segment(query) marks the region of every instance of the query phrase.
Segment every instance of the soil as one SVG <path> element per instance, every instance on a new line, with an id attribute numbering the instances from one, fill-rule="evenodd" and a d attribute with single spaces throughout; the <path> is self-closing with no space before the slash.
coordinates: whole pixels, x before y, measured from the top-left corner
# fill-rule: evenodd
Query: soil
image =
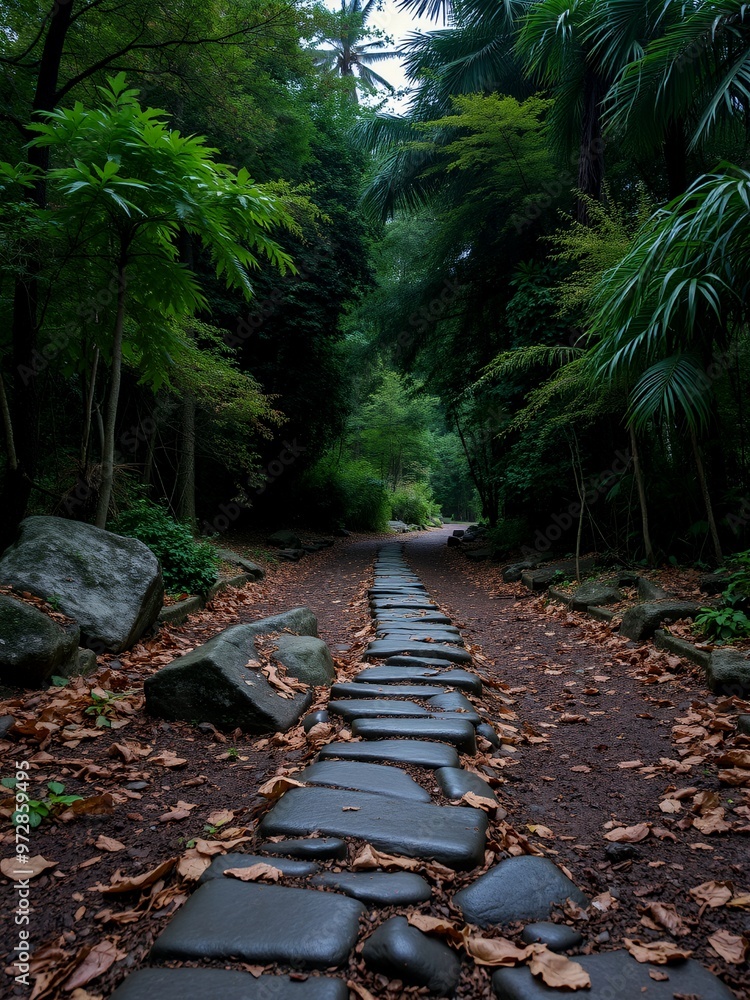
<path id="1" fill-rule="evenodd" d="M 508 850 L 549 854 L 599 906 L 555 915 L 583 931 L 586 952 L 623 947 L 624 939 L 673 941 L 718 974 L 740 1000 L 750 1000 L 750 970 L 720 958 L 708 939 L 720 929 L 750 939 L 749 787 L 726 784 L 734 770 L 725 754 L 750 749 L 750 739 L 733 732 L 737 712 L 750 712 L 750 704 L 710 696 L 699 667 L 620 637 L 608 626 L 502 582 L 497 566 L 473 564 L 445 542 L 451 528 L 401 536 L 409 563 L 463 634 L 486 684 L 480 707 L 498 726 L 516 716 L 522 734 L 500 759 L 483 754 L 465 762 L 489 776 L 508 815 L 494 817 L 488 864 Z M 182 626 L 165 628 L 124 656 L 99 658 L 98 674 L 63 687 L 0 701 L 0 715 L 13 714 L 18 725 L 0 744 L 2 777 L 13 774 L 16 761 L 29 760 L 35 793 L 52 780 L 65 784 L 64 794 L 80 794 L 95 811 L 44 820 L 32 834 L 31 853 L 55 863 L 32 881 L 31 943 L 37 984 L 33 999 L 72 996 L 74 1000 L 107 997 L 128 972 L 145 962 L 149 946 L 193 887 L 165 862 L 183 856 L 197 837 L 219 845 L 246 838 L 238 849 L 252 851 L 257 819 L 268 805 L 258 791 L 272 776 L 292 773 L 314 757 L 319 741 L 347 737 L 340 721 L 323 734 L 306 738 L 300 727 L 283 736 L 251 737 L 149 718 L 143 710 L 142 678 L 226 627 L 304 604 L 313 610 L 343 678 L 354 674 L 371 628 L 365 593 L 380 537 L 353 536 L 296 564 L 267 564 L 267 580 L 224 593 Z M 477 873 L 454 876 L 426 866 L 436 890 L 433 901 L 415 909 L 462 924 L 448 898 Z M 426 992 L 368 974 L 356 953 L 347 972 L 350 979 L 377 997 L 413 996 Z M 13 885 L 3 877 L 0 946 L 8 971 L 18 939 Z M 741 905 L 701 906 L 689 890 L 709 882 L 729 882 Z M 490 997 L 489 973 L 467 961 L 457 996 L 466 1000 Z M 258 561 L 258 538 L 234 536 L 226 544 Z M 144 881 L 125 892 L 107 892 L 118 873 Z M 0 855 L 12 855 L 14 834 L 6 819 Z M 29 997 L 31 991 L 8 980 L 3 995 Z M 663 924 L 669 913 L 656 904 L 675 907 L 674 935 Z M 366 919 L 370 928 L 396 911 L 382 910 Z M 627 827 L 636 843 L 609 844 Z M 519 941 L 520 925 L 501 934 Z M 92 690 L 106 725 L 98 725 Z M 315 705 L 325 705 L 326 692 L 318 688 Z M 430 779 L 415 768 L 414 775 L 431 789 Z"/>

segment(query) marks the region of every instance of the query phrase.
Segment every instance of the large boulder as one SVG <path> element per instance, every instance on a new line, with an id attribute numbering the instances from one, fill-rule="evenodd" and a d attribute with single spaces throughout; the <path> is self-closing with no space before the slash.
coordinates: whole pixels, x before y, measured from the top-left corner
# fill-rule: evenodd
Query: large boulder
<path id="1" fill-rule="evenodd" d="M 576 560 L 567 560 L 562 562 L 549 563 L 537 569 L 532 569 L 522 572 L 521 579 L 524 585 L 529 589 L 535 591 L 544 591 L 551 585 L 559 583 L 562 579 L 576 577 Z M 589 572 L 594 566 L 594 559 L 580 559 L 580 572 Z"/>
<path id="2" fill-rule="evenodd" d="M 610 581 L 592 581 L 580 585 L 573 593 L 571 597 L 571 607 L 575 610 L 585 610 L 589 607 L 598 607 L 619 602 L 623 596 L 615 584 Z"/>
<path id="3" fill-rule="evenodd" d="M 399 520 L 392 520 L 387 522 L 387 525 L 390 531 L 399 534 L 404 533 L 408 533 L 410 529 L 408 525 L 404 522 Z"/>
<path id="4" fill-rule="evenodd" d="M 274 658 L 286 667 L 288 674 L 312 686 L 330 686 L 335 676 L 335 666 L 328 646 L 320 639 L 305 635 L 289 635 L 285 634 L 279 637 Z"/>
<path id="5" fill-rule="evenodd" d="M 7 596 L 0 596 L 0 681 L 5 684 L 23 687 L 34 687 L 42 685 L 54 674 L 65 675 L 76 670 L 78 663 L 78 650 L 80 630 L 77 624 L 62 626 L 36 608 Z"/>
<path id="6" fill-rule="evenodd" d="M 669 594 L 656 583 L 645 577 L 638 577 L 637 584 L 638 596 L 641 601 L 650 602 L 669 599 Z"/>
<path id="7" fill-rule="evenodd" d="M 253 640 L 258 636 L 286 631 L 317 637 L 317 620 L 309 609 L 299 608 L 286 613 L 252 623 L 230 627 L 202 646 L 168 664 L 145 681 L 146 709 L 150 714 L 167 719 L 210 723 L 222 730 L 240 729 L 247 733 L 263 733 L 285 731 L 295 724 L 312 702 L 312 690 L 290 697 L 283 697 L 258 669 L 247 665 L 261 660 Z"/>
<path id="8" fill-rule="evenodd" d="M 686 618 L 693 618 L 698 612 L 702 605 L 696 602 L 680 601 L 657 601 L 638 604 L 626 611 L 622 618 L 620 633 L 636 641 L 644 641 L 651 638 L 663 622 L 668 622 Z"/>
<path id="9" fill-rule="evenodd" d="M 707 671 L 707 677 L 710 689 L 716 693 L 744 698 L 750 695 L 750 660 L 745 652 L 730 647 L 714 649 L 710 656 Z"/>
<path id="10" fill-rule="evenodd" d="M 267 538 L 267 543 L 282 549 L 301 549 L 302 545 L 302 541 L 296 533 L 287 529 L 283 529 L 274 533 Z"/>
<path id="11" fill-rule="evenodd" d="M 262 580 L 265 576 L 265 571 L 257 564 L 247 559 L 243 556 L 231 550 L 219 548 L 216 553 L 222 561 L 241 568 L 244 572 L 254 580 Z"/>
<path id="12" fill-rule="evenodd" d="M 162 607 L 164 590 L 161 570 L 157 559 L 148 547 L 136 539 L 120 536 L 83 523 L 47 516 L 34 516 L 22 521 L 19 537 L 5 552 L 0 560 L 0 581 L 20 591 L 28 591 L 56 603 L 62 612 L 80 624 L 81 644 L 97 651 L 121 652 L 131 647 L 156 620 Z"/>

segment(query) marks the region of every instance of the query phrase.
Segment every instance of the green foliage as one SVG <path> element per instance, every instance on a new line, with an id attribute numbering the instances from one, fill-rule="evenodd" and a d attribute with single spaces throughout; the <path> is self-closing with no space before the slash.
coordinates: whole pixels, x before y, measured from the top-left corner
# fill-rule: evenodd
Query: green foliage
<path id="1" fill-rule="evenodd" d="M 750 619 L 745 612 L 733 607 L 723 608 L 702 608 L 699 614 L 695 618 L 694 627 L 700 634 L 714 641 L 718 644 L 730 644 L 743 637 L 750 635 Z"/>
<path id="2" fill-rule="evenodd" d="M 360 531 L 384 531 L 391 512 L 389 495 L 384 483 L 370 463 L 362 459 L 344 459 L 330 452 L 321 458 L 305 475 L 302 482 L 302 489 L 310 518 L 328 527 L 341 526 Z"/>
<path id="3" fill-rule="evenodd" d="M 217 579 L 218 558 L 213 547 L 208 542 L 196 542 L 189 526 L 175 520 L 161 507 L 143 498 L 121 514 L 113 521 L 111 528 L 114 532 L 139 539 L 152 550 L 160 562 L 167 593 L 180 593 L 205 594 Z"/>
<path id="4" fill-rule="evenodd" d="M 84 710 L 85 714 L 96 716 L 95 726 L 99 728 L 111 728 L 111 720 L 117 713 L 117 702 L 128 696 L 133 692 L 112 693 L 114 692 L 92 690 L 90 695 L 92 704 Z"/>
<path id="5" fill-rule="evenodd" d="M 11 817 L 11 821 L 15 826 L 28 825 L 33 828 L 38 827 L 44 819 L 51 817 L 60 812 L 73 803 L 82 800 L 82 795 L 64 795 L 65 785 L 59 782 L 49 781 L 47 785 L 48 794 L 39 800 L 28 798 L 25 799 L 29 811 L 16 809 Z M 5 787 L 12 790 L 16 788 L 18 781 L 15 777 L 1 779 L 0 783 Z"/>
<path id="6" fill-rule="evenodd" d="M 487 540 L 492 550 L 493 558 L 502 558 L 523 545 L 528 543 L 533 534 L 527 519 L 522 517 L 516 518 L 506 518 L 500 521 L 496 527 L 489 530 L 487 534 Z"/>
<path id="7" fill-rule="evenodd" d="M 441 515 L 440 505 L 436 501 L 431 488 L 429 484 L 421 482 L 402 483 L 390 496 L 392 515 L 393 519 L 401 520 L 409 524 L 428 525 L 431 519 Z"/>

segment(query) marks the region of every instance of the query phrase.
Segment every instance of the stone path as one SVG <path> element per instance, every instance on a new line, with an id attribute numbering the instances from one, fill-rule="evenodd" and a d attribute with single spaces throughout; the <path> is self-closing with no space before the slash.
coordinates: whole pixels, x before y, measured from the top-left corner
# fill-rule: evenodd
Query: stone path
<path id="1" fill-rule="evenodd" d="M 150 955 L 151 967 L 131 974 L 112 996 L 112 1000 L 320 1000 L 348 1000 L 345 969 L 358 942 L 366 967 L 393 980 L 424 987 L 436 997 L 453 997 L 461 974 L 461 956 L 438 938 L 409 925 L 403 915 L 390 916 L 370 934 L 367 913 L 382 907 L 407 907 L 431 899 L 430 882 L 413 872 L 320 871 L 320 865 L 333 858 L 339 868 L 347 869 L 346 837 L 380 851 L 472 872 L 484 865 L 487 819 L 485 812 L 464 804 L 440 805 L 405 769 L 421 775 L 426 786 L 440 789 L 448 801 L 460 803 L 467 791 L 494 801 L 494 792 L 478 775 L 462 768 L 459 754 L 474 754 L 477 731 L 498 745 L 500 740 L 465 695 L 481 696 L 482 685 L 459 633 L 437 607 L 403 558 L 401 544 L 390 544 L 379 550 L 370 598 L 377 633 L 364 658 L 386 662 L 364 668 L 352 682 L 334 684 L 329 710 L 345 719 L 358 741 L 329 743 L 298 777 L 306 786 L 288 790 L 262 820 L 259 830 L 263 837 L 284 839 L 262 844 L 254 853 L 217 857 L 192 896 L 156 940 Z M 480 927 L 496 927 L 515 920 L 529 921 L 523 939 L 547 943 L 551 950 L 573 949 L 582 941 L 576 930 L 548 922 L 553 906 L 570 898 L 584 907 L 589 900 L 549 858 L 523 855 L 502 860 L 453 896 L 466 921 Z M 669 981 L 657 981 L 624 950 L 580 957 L 591 978 L 590 1000 L 628 1000 L 643 995 L 659 1000 L 679 994 L 700 996 L 702 1000 L 731 1000 L 733 994 L 711 973 L 692 960 L 669 968 Z M 492 978 L 492 991 L 499 1000 L 541 1000 L 561 993 L 543 985 L 525 966 L 498 970 Z M 307 888 L 244 882 L 222 876 L 225 869 L 247 867 L 264 861 L 281 869 L 286 877 L 307 879 Z M 263 965 L 278 963 L 289 975 L 259 975 L 214 967 L 194 968 L 195 964 L 239 962 Z M 158 967 L 167 961 L 178 967 Z"/>

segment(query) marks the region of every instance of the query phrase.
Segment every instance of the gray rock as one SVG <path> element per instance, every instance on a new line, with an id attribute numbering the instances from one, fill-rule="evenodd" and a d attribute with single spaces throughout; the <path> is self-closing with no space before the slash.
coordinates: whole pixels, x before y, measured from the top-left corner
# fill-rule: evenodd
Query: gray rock
<path id="1" fill-rule="evenodd" d="M 410 685 L 425 684 L 431 686 L 453 687 L 479 695 L 482 691 L 482 681 L 475 675 L 463 670 L 418 666 L 393 666 L 386 665 L 364 669 L 356 677 L 354 682 L 365 685 L 406 683 Z"/>
<path id="2" fill-rule="evenodd" d="M 270 535 L 266 540 L 269 545 L 282 549 L 293 549 L 298 550 L 302 548 L 302 542 L 299 536 L 294 532 L 288 529 L 282 529 Z"/>
<path id="3" fill-rule="evenodd" d="M 110 1000 L 206 1000 L 213 998 L 224 1000 L 348 1000 L 349 991 L 344 980 L 311 976 L 303 981 L 292 980 L 287 976 L 262 975 L 257 978 L 248 972 L 217 969 L 185 968 L 145 968 L 130 974 L 111 996 Z"/>
<path id="4" fill-rule="evenodd" d="M 327 724 L 330 720 L 329 713 L 325 710 L 318 710 L 305 717 L 303 721 L 303 727 L 305 732 L 309 732 L 315 725 L 321 724 Z"/>
<path id="5" fill-rule="evenodd" d="M 466 558 L 473 562 L 486 561 L 490 559 L 492 555 L 492 549 L 489 547 L 481 547 L 477 549 L 466 549 L 464 550 Z"/>
<path id="6" fill-rule="evenodd" d="M 337 527 L 331 532 L 335 537 L 346 538 L 351 537 L 352 532 L 342 527 Z"/>
<path id="7" fill-rule="evenodd" d="M 398 764 L 412 764 L 426 768 L 453 767 L 461 766 L 458 755 L 454 748 L 444 744 L 420 740 L 393 739 L 389 740 L 354 742 L 336 742 L 328 744 L 320 750 L 319 757 L 325 759 L 357 760 L 379 762 L 390 762 Z"/>
<path id="8" fill-rule="evenodd" d="M 372 684 L 365 684 L 353 682 L 343 682 L 333 685 L 331 692 L 333 697 L 343 699 L 357 698 L 366 699 L 375 698 L 379 699 L 426 698 L 442 693 L 444 688 L 426 685 Z"/>
<path id="9" fill-rule="evenodd" d="M 496 796 L 489 784 L 477 775 L 461 768 L 442 768 L 435 771 L 435 776 L 442 790 L 448 799 L 459 800 L 468 792 L 472 792 L 476 794 L 496 801 Z"/>
<path id="10" fill-rule="evenodd" d="M 409 527 L 405 522 L 397 520 L 387 521 L 388 528 L 393 532 L 397 534 L 407 533 L 409 531 Z"/>
<path id="11" fill-rule="evenodd" d="M 483 860 L 487 822 L 484 812 L 477 809 L 453 806 L 442 807 L 433 804 L 361 792 L 317 787 L 313 788 L 294 788 L 286 792 L 261 822 L 259 830 L 263 836 L 296 836 L 314 830 L 328 836 L 351 837 L 365 840 L 379 850 L 403 856 L 436 860 L 453 868 L 471 869 Z"/>
<path id="12" fill-rule="evenodd" d="M 11 715 L 5 715 L 0 718 L 0 739 L 4 738 L 15 723 L 15 718 Z"/>
<path id="13" fill-rule="evenodd" d="M 437 605 L 426 597 L 417 598 L 400 595 L 395 597 L 385 596 L 375 597 L 370 600 L 371 607 L 375 610 L 395 610 L 410 611 L 428 610 L 438 611 Z"/>
<path id="14" fill-rule="evenodd" d="M 517 582 L 521 580 L 524 571 L 534 569 L 542 560 L 542 556 L 539 555 L 535 558 L 531 558 L 505 566 L 502 571 L 502 577 L 504 582 Z"/>
<path id="15" fill-rule="evenodd" d="M 79 676 L 90 676 L 97 668 L 98 663 L 96 653 L 89 649 L 79 648 L 76 663 L 72 673 Z M 68 674 L 61 671 L 61 676 L 68 676 Z"/>
<path id="16" fill-rule="evenodd" d="M 419 612 L 408 612 L 396 613 L 395 612 L 380 612 L 375 615 L 375 621 L 377 625 L 394 624 L 400 624 L 406 626 L 413 624 L 425 625 L 426 624 L 435 624 L 450 625 L 450 619 L 441 613 Z"/>
<path id="17" fill-rule="evenodd" d="M 431 993 L 446 997 L 453 996 L 460 976 L 461 966 L 458 957 L 448 946 L 409 925 L 405 917 L 397 916 L 380 925 L 364 944 L 362 956 L 368 968 L 394 979 L 398 979 L 408 984 L 427 987 Z"/>
<path id="18" fill-rule="evenodd" d="M 366 910 L 361 903 L 347 897 L 310 890 L 241 882 L 234 879 L 212 879 L 198 888 L 161 933 L 150 952 L 152 960 L 230 960 L 265 964 L 277 961 L 300 969 L 338 966 L 346 962 L 358 936 L 359 918 Z"/>
<path id="19" fill-rule="evenodd" d="M 492 726 L 487 723 L 483 722 L 476 726 L 476 733 L 488 740 L 494 747 L 498 748 L 502 746 L 502 741 Z"/>
<path id="20" fill-rule="evenodd" d="M 298 609 L 250 624 L 233 626 L 216 636 L 204 645 L 177 659 L 146 679 L 144 683 L 147 712 L 162 718 L 208 722 L 220 729 L 229 730 L 239 727 L 245 732 L 258 733 L 285 731 L 294 725 L 312 701 L 312 692 L 302 693 L 291 698 L 282 698 L 260 671 L 247 668 L 246 663 L 260 659 L 254 644 L 255 636 L 281 631 L 286 628 L 302 631 L 309 636 L 317 633 L 317 620 L 307 608 Z"/>
<path id="21" fill-rule="evenodd" d="M 432 709 L 451 711 L 459 711 L 474 712 L 474 707 L 470 701 L 464 695 L 459 692 L 446 692 L 429 699 L 429 704 Z"/>
<path id="22" fill-rule="evenodd" d="M 14 686 L 27 687 L 41 686 L 54 674 L 66 675 L 73 672 L 77 665 L 80 630 L 76 624 L 63 627 L 35 607 L 8 596 L 0 595 L 0 682 Z"/>
<path id="23" fill-rule="evenodd" d="M 328 646 L 320 638 L 284 634 L 277 639 L 277 650 L 273 655 L 275 659 L 286 667 L 288 674 L 311 686 L 330 686 L 335 676 L 335 666 Z"/>
<path id="24" fill-rule="evenodd" d="M 294 839 L 284 840 L 274 844 L 270 842 L 262 844 L 259 850 L 266 854 L 276 856 L 288 855 L 295 858 L 322 860 L 345 860 L 347 856 L 347 844 L 338 838 L 311 837 L 306 839 Z"/>
<path id="25" fill-rule="evenodd" d="M 429 793 L 403 771 L 396 767 L 356 761 L 347 761 L 323 759 L 316 762 L 297 774 L 297 779 L 307 784 L 337 787 L 423 802 L 431 802 Z"/>
<path id="26" fill-rule="evenodd" d="M 618 863 L 628 859 L 640 856 L 640 851 L 634 844 L 622 843 L 609 843 L 604 848 L 604 855 L 611 863 Z"/>
<path id="27" fill-rule="evenodd" d="M 247 868 L 260 863 L 271 864 L 282 872 L 285 877 L 305 877 L 316 873 L 319 869 L 318 865 L 309 861 L 292 860 L 285 858 L 271 858 L 240 853 L 230 853 L 215 857 L 208 869 L 200 877 L 199 884 L 224 876 L 224 872 L 229 869 L 240 868 Z"/>
<path id="28" fill-rule="evenodd" d="M 452 536 L 460 539 L 461 538 L 465 535 L 465 529 L 456 529 L 452 532 Z"/>
<path id="29" fill-rule="evenodd" d="M 471 656 L 466 650 L 453 646 L 439 645 L 435 643 L 413 642 L 408 639 L 402 640 L 376 640 L 371 642 L 363 655 L 363 659 L 384 659 L 398 655 L 420 656 L 446 660 L 459 663 L 471 663 Z"/>
<path id="30" fill-rule="evenodd" d="M 526 944 L 539 943 L 546 944 L 551 951 L 558 952 L 563 952 L 576 947 L 582 943 L 583 937 L 576 929 L 564 924 L 558 924 L 551 922 L 540 922 L 527 925 L 522 932 L 522 939 Z"/>
<path id="31" fill-rule="evenodd" d="M 430 714 L 425 708 L 411 701 L 391 699 L 353 699 L 349 700 L 333 700 L 329 702 L 329 710 L 335 714 L 339 715 L 348 720 L 361 718 L 396 717 L 426 717 Z"/>
<path id="32" fill-rule="evenodd" d="M 380 907 L 393 906 L 407 906 L 428 901 L 431 897 L 430 885 L 418 874 L 407 872 L 390 873 L 376 872 L 353 872 L 351 873 L 326 873 L 312 878 L 311 884 L 340 891 L 367 904 Z"/>
<path id="33" fill-rule="evenodd" d="M 590 606 L 601 606 L 619 602 L 623 596 L 613 583 L 592 581 L 583 584 L 574 591 L 571 598 L 571 607 L 575 610 L 585 610 Z"/>
<path id="34" fill-rule="evenodd" d="M 254 580 L 262 580 L 265 576 L 265 570 L 257 564 L 247 559 L 243 556 L 231 550 L 220 548 L 216 550 L 219 558 L 223 561 L 239 567 Z"/>
<path id="35" fill-rule="evenodd" d="M 521 920 L 542 920 L 549 917 L 554 904 L 563 904 L 568 897 L 581 906 L 588 906 L 589 900 L 561 870 L 548 858 L 536 856 L 520 856 L 506 859 L 454 896 L 454 902 L 461 908 L 465 920 L 481 927 L 504 924 Z"/>
<path id="36" fill-rule="evenodd" d="M 738 732 L 746 735 L 750 735 L 750 715 L 746 714 L 738 716 L 737 727 Z"/>
<path id="37" fill-rule="evenodd" d="M 703 576 L 699 579 L 699 586 L 702 591 L 710 595 L 721 594 L 726 588 L 729 582 L 729 578 L 726 575 L 718 573 L 710 573 Z"/>
<path id="38" fill-rule="evenodd" d="M 461 547 L 462 541 L 460 537 L 449 536 L 447 539 L 447 547 Z"/>
<path id="39" fill-rule="evenodd" d="M 575 559 L 548 564 L 538 569 L 532 569 L 524 571 L 521 576 L 522 581 L 530 590 L 539 591 L 545 590 L 552 584 L 558 583 L 562 578 L 575 578 L 576 570 L 576 564 Z M 581 573 L 590 572 L 594 567 L 594 559 L 581 559 L 580 564 Z"/>
<path id="40" fill-rule="evenodd" d="M 732 1000 L 734 994 L 714 975 L 694 960 L 669 964 L 665 969 L 669 978 L 663 981 L 654 981 L 649 975 L 650 965 L 639 963 L 623 949 L 590 955 L 576 956 L 575 960 L 590 974 L 591 988 L 580 992 L 588 1000 L 633 1000 L 644 995 L 650 1000 L 672 1000 L 676 996 L 698 997 L 702 1000 Z M 555 1000 L 561 996 L 561 991 L 545 986 L 541 980 L 533 976 L 527 967 L 499 969 L 492 977 L 493 990 L 498 1000 Z"/>
<path id="41" fill-rule="evenodd" d="M 637 584 L 639 600 L 649 602 L 658 601 L 668 599 L 669 596 L 667 592 L 657 584 L 644 577 L 639 577 Z"/>
<path id="42" fill-rule="evenodd" d="M 695 602 L 681 601 L 659 601 L 639 604 L 626 611 L 623 616 L 620 628 L 620 633 L 636 641 L 651 639 L 662 622 L 674 621 L 684 618 L 693 618 L 698 612 L 701 605 Z"/>
<path id="43" fill-rule="evenodd" d="M 294 562 L 298 562 L 307 554 L 303 548 L 285 548 L 283 549 L 278 549 L 276 553 L 277 558 L 282 561 Z"/>
<path id="44" fill-rule="evenodd" d="M 750 694 L 750 660 L 745 652 L 728 647 L 715 649 L 711 652 L 707 669 L 707 678 L 710 689 L 715 693 L 743 698 Z"/>
<path id="45" fill-rule="evenodd" d="M 77 622 L 81 630 L 81 644 L 99 651 L 121 652 L 131 647 L 157 619 L 163 603 L 163 581 L 158 561 L 152 552 L 138 540 L 124 537 L 81 523 L 54 517 L 34 516 L 21 522 L 19 537 L 4 553 L 0 561 L 0 580 L 20 591 L 29 591 L 46 599 L 54 599 L 61 611 Z"/>
<path id="46" fill-rule="evenodd" d="M 471 722 L 460 719 L 434 718 L 369 718 L 353 720 L 351 728 L 353 734 L 365 740 L 375 740 L 401 738 L 418 740 L 427 739 L 453 744 L 463 753 L 476 754 L 475 730 Z"/>

